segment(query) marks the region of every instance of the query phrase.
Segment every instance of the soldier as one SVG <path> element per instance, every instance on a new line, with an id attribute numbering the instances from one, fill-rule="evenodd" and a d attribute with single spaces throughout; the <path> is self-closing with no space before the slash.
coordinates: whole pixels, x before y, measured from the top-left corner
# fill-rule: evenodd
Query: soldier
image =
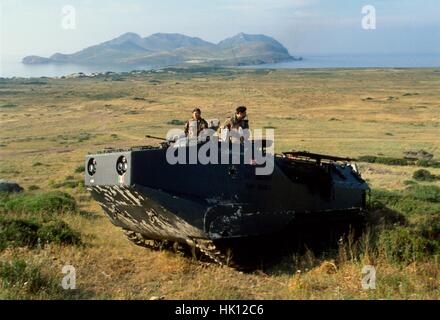
<path id="1" fill-rule="evenodd" d="M 240 106 L 236 108 L 236 112 L 234 116 L 226 120 L 226 121 L 220 129 L 220 133 L 223 141 L 226 137 L 225 134 L 228 134 L 224 131 L 235 131 L 240 135 L 239 140 L 241 142 L 248 139 L 248 133 L 247 131 L 249 128 L 248 120 L 246 119 L 247 115 L 246 112 L 247 108 L 244 106 Z M 233 142 L 237 140 L 233 136 L 229 136 L 229 140 Z"/>
<path id="2" fill-rule="evenodd" d="M 234 116 L 226 120 L 222 127 L 224 129 L 233 130 L 233 129 L 237 130 L 242 129 L 249 129 L 249 126 L 248 121 L 246 118 L 247 114 L 246 113 L 247 108 L 244 106 L 240 106 L 236 108 L 236 112 Z"/>
<path id="3" fill-rule="evenodd" d="M 190 132 L 190 128 L 192 127 L 191 122 L 196 122 L 197 132 L 197 137 L 203 129 L 208 129 L 208 122 L 201 117 L 201 112 L 200 108 L 195 108 L 192 115 L 192 119 L 188 120 L 185 126 L 184 131 L 186 136 L 195 136 L 195 132 Z"/>

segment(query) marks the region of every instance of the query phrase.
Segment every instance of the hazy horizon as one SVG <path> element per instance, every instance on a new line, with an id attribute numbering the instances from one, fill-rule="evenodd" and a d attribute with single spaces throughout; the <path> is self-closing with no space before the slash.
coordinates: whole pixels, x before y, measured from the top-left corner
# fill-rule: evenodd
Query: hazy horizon
<path id="1" fill-rule="evenodd" d="M 176 0 L 171 0 L 159 2 L 134 0 L 124 1 L 104 1 L 74 0 L 70 2 L 51 0 L 35 3 L 29 0 L 2 0 L 1 5 L 1 56 L 23 56 L 32 55 L 49 56 L 56 52 L 72 53 L 93 45 L 107 41 L 127 32 L 134 32 L 143 37 L 159 32 L 168 33 L 178 33 L 200 38 L 215 43 L 240 32 L 272 36 L 286 47 L 292 55 L 369 54 L 440 54 L 440 6 L 435 0 L 425 0 L 422 5 L 416 1 L 403 0 L 375 1 L 335 1 L 331 3 L 320 0 L 286 0 L 264 1 L 260 0 L 214 1 L 209 2 L 193 0 L 182 3 Z M 361 10 L 364 5 L 372 5 L 376 10 L 376 30 L 364 30 L 361 24 L 363 16 Z M 62 25 L 63 15 L 62 10 L 65 5 L 73 5 L 76 15 L 74 29 L 64 29 Z"/>

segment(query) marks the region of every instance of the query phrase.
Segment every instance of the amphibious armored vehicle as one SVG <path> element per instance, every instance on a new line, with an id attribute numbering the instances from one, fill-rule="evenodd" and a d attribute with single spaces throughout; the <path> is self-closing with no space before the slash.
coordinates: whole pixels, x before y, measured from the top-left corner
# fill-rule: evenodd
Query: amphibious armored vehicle
<path id="1" fill-rule="evenodd" d="M 254 239 L 264 237 L 270 238 L 280 234 L 296 235 L 302 238 L 314 238 L 316 234 L 329 233 L 339 236 L 338 232 L 347 232 L 349 225 L 360 223 L 365 208 L 368 185 L 361 177 L 352 159 L 311 153 L 291 151 L 273 155 L 273 172 L 266 175 L 256 175 L 256 169 L 262 165 L 255 163 L 253 155 L 248 163 L 242 159 L 239 164 L 203 164 L 198 162 L 190 164 L 170 164 L 166 154 L 171 148 L 188 153 L 190 146 L 164 142 L 159 146 L 134 147 L 126 150 L 109 150 L 99 153 L 87 155 L 85 161 L 85 183 L 95 200 L 101 205 L 113 224 L 123 229 L 128 237 L 137 244 L 155 249 L 187 247 L 220 264 L 227 264 L 235 253 L 229 249 L 242 240 L 252 245 Z M 245 152 L 243 145 L 236 149 L 229 143 L 229 149 L 218 149 L 218 160 L 226 153 L 228 157 L 233 155 L 233 150 L 237 150 L 241 157 Z M 205 143 L 198 143 L 195 148 L 200 149 Z"/>

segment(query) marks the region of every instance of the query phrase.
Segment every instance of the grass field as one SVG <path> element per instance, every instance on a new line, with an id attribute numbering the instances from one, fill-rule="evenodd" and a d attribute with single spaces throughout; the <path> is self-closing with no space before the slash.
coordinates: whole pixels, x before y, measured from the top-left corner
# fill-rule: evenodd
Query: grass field
<path id="1" fill-rule="evenodd" d="M 410 227 L 425 234 L 428 227 L 430 245 L 438 245 L 438 230 L 440 215 L 440 180 L 414 182 L 413 174 L 420 166 L 396 166 L 372 163 L 360 163 L 361 172 L 374 190 L 382 190 L 377 199 L 405 217 L 408 225 L 392 228 L 381 234 L 382 250 L 368 250 L 368 240 L 358 244 L 356 251 L 348 242 L 324 256 L 316 256 L 311 252 L 298 256 L 286 256 L 278 264 L 250 273 L 214 266 L 204 266 L 189 259 L 163 252 L 151 252 L 131 244 L 117 227 L 112 226 L 98 205 L 92 201 L 81 183 L 83 176 L 77 168 L 82 165 L 85 154 L 109 147 L 124 147 L 158 143 L 153 140 L 144 138 L 145 134 L 163 136 L 174 126 L 168 123 L 173 120 L 187 121 L 194 106 L 201 106 L 204 118 L 227 118 L 239 103 L 247 106 L 250 124 L 254 128 L 275 128 L 275 151 L 299 150 L 354 157 L 369 155 L 402 158 L 404 151 L 423 149 L 434 154 L 434 159 L 440 159 L 440 69 L 288 70 L 219 70 L 154 72 L 73 79 L 0 79 L 0 178 L 18 182 L 29 196 L 55 191 L 66 192 L 74 197 L 77 208 L 50 214 L 67 223 L 70 228 L 81 235 L 80 245 L 54 241 L 47 245 L 25 246 L 6 246 L 0 252 L 1 267 L 0 272 L 0 298 L 69 298 L 149 299 L 154 296 L 169 299 L 430 299 L 440 299 L 440 268 L 437 254 L 416 256 L 414 249 L 408 256 L 394 252 L 405 238 L 424 253 L 426 243 L 405 235 Z M 0 206 L 2 216 L 11 219 L 37 219 L 42 227 L 47 223 L 44 212 L 37 213 Z M 60 269 L 67 264 L 73 265 L 77 272 L 77 289 L 70 292 L 58 288 L 63 276 Z M 377 271 L 377 289 L 362 290 L 362 269 L 365 264 L 373 264 Z M 429 168 L 431 174 L 440 178 L 440 168 Z"/>

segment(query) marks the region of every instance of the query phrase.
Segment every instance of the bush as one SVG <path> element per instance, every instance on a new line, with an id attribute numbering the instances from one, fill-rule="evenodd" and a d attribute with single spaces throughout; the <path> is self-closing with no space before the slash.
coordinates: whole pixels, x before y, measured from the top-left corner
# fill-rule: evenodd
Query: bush
<path id="1" fill-rule="evenodd" d="M 378 163 L 390 165 L 406 166 L 411 164 L 413 163 L 405 159 L 397 158 L 383 157 L 379 157 L 376 159 L 376 163 Z"/>
<path id="2" fill-rule="evenodd" d="M 0 108 L 14 108 L 18 106 L 17 104 L 7 103 L 9 104 L 4 104 L 0 105 Z"/>
<path id="3" fill-rule="evenodd" d="M 436 161 L 430 160 L 420 159 L 422 160 L 418 160 L 416 163 L 417 166 L 425 167 L 440 168 L 440 161 Z"/>
<path id="4" fill-rule="evenodd" d="M 28 190 L 31 191 L 39 190 L 40 188 L 41 187 L 34 185 L 32 185 L 28 187 Z"/>
<path id="5" fill-rule="evenodd" d="M 0 217 L 0 250 L 4 250 L 8 247 L 24 247 L 35 248 L 39 243 L 43 245 L 49 243 L 73 245 L 82 243 L 81 242 L 80 234 L 71 229 L 64 221 L 58 220 L 51 220 L 47 222 L 37 222 L 36 220 L 26 219 L 15 219 L 7 217 Z"/>
<path id="6" fill-rule="evenodd" d="M 417 160 L 417 161 L 406 159 L 400 158 L 386 157 L 382 157 L 367 155 L 362 156 L 358 157 L 358 161 L 363 162 L 372 163 L 376 163 L 390 165 L 397 165 L 401 166 L 414 165 L 425 167 L 440 168 L 440 161 L 426 160 Z"/>
<path id="7" fill-rule="evenodd" d="M 166 123 L 169 125 L 185 125 L 186 123 L 186 122 L 179 120 L 173 119 L 175 120 L 172 120 Z"/>
<path id="8" fill-rule="evenodd" d="M 63 221 L 59 220 L 54 220 L 56 221 L 51 221 L 40 228 L 37 233 L 39 239 L 41 239 L 42 243 L 72 244 L 70 245 L 80 244 L 80 235 L 76 232 L 71 229 L 68 224 Z"/>
<path id="9" fill-rule="evenodd" d="M 81 165 L 77 167 L 74 172 L 77 173 L 84 173 L 85 169 L 85 165 Z"/>
<path id="10" fill-rule="evenodd" d="M 431 214 L 433 215 L 425 216 L 417 223 L 416 227 L 420 234 L 426 238 L 432 240 L 437 240 L 437 244 L 438 243 L 440 242 L 440 215 L 436 214 Z"/>
<path id="11" fill-rule="evenodd" d="M 4 217 L 0 217 L 0 250 L 3 250 L 8 247 L 32 247 L 36 246 L 38 240 L 37 233 L 41 225 L 35 222 L 28 220 L 16 219 L 16 220 Z"/>
<path id="12" fill-rule="evenodd" d="M 75 199 L 67 193 L 56 191 L 52 192 L 37 194 L 24 194 L 11 198 L 4 203 L 4 209 L 8 211 L 30 213 L 52 213 L 69 212 L 75 211 L 77 207 Z"/>
<path id="13" fill-rule="evenodd" d="M 376 156 L 372 156 L 367 155 L 363 156 L 359 156 L 357 160 L 361 162 L 374 163 L 375 163 L 375 162 L 377 158 Z"/>
<path id="14" fill-rule="evenodd" d="M 358 158 L 358 161 L 370 163 L 376 163 L 390 165 L 394 165 L 405 166 L 413 164 L 413 162 L 401 158 L 383 157 L 372 156 L 366 155 L 367 156 L 362 156 Z"/>
<path id="15" fill-rule="evenodd" d="M 418 169 L 420 170 L 415 171 L 413 175 L 413 177 L 415 180 L 422 181 L 434 181 L 438 179 L 439 178 L 435 175 L 431 174 L 431 172 L 427 170 L 423 169 Z"/>

